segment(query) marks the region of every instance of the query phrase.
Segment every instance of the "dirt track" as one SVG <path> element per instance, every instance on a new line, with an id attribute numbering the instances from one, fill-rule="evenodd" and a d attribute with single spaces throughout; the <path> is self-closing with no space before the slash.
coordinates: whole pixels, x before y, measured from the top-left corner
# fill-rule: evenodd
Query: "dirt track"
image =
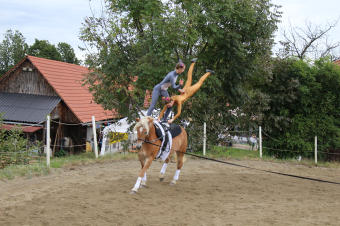
<path id="1" fill-rule="evenodd" d="M 157 176 L 162 164 L 154 161 L 148 173 L 148 188 L 142 188 L 137 195 L 128 194 L 136 180 L 139 167 L 138 161 L 125 161 L 77 167 L 73 170 L 58 170 L 47 176 L 28 179 L 17 179 L 5 182 L 0 182 L 0 225 L 340 225 L 340 185 L 316 182 L 266 173 L 204 160 L 198 160 L 189 158 L 184 165 L 178 184 L 174 186 L 169 185 L 175 169 L 174 162 L 168 167 L 167 176 L 164 182 L 160 183 Z M 340 169 L 320 168 L 255 161 L 233 161 L 236 163 L 264 169 L 340 182 Z"/>

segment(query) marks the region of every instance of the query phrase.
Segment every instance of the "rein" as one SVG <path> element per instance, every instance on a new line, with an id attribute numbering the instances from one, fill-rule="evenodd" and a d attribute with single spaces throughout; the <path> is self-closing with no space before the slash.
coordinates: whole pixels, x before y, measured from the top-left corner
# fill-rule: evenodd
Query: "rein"
<path id="1" fill-rule="evenodd" d="M 149 140 L 151 141 L 144 139 L 139 139 L 139 138 L 137 139 L 144 142 L 142 143 L 146 143 L 151 144 L 155 146 L 161 147 L 161 146 L 154 143 L 153 142 L 157 140 L 160 140 L 160 138 L 157 138 L 153 140 Z"/>
<path id="2" fill-rule="evenodd" d="M 152 140 L 140 139 L 139 137 L 138 140 L 143 141 L 145 143 L 151 144 L 156 146 L 160 146 L 159 147 L 161 146 L 153 143 L 152 142 L 162 139 L 160 138 L 163 138 L 163 136 L 160 137 Z"/>
<path id="3" fill-rule="evenodd" d="M 154 141 L 161 140 L 164 136 L 163 135 L 160 137 L 155 138 L 157 139 L 150 140 L 142 139 L 138 138 L 137 140 L 143 141 L 143 142 L 154 145 L 160 147 L 162 146 L 153 143 Z M 155 128 L 155 125 L 154 126 Z"/>

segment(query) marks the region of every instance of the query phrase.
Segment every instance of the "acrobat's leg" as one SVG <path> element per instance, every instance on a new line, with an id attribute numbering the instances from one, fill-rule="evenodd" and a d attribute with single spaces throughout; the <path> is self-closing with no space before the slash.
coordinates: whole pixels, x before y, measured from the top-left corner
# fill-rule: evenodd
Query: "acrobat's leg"
<path id="1" fill-rule="evenodd" d="M 167 119 L 172 109 L 172 107 L 168 107 L 166 111 L 165 112 L 164 117 L 162 119 L 163 121 L 167 121 Z"/>
<path id="2" fill-rule="evenodd" d="M 165 105 L 159 115 L 158 119 L 159 121 L 164 119 L 164 117 L 163 117 L 165 112 L 167 109 L 167 105 Z"/>
<path id="3" fill-rule="evenodd" d="M 192 95 L 197 92 L 198 89 L 202 86 L 204 82 L 210 75 L 214 73 L 214 72 L 210 70 L 206 70 L 208 71 L 201 77 L 197 83 L 190 87 L 191 92 L 192 90 Z"/>
<path id="4" fill-rule="evenodd" d="M 195 63 L 196 63 L 197 59 L 198 58 L 193 58 L 191 62 L 192 62 L 189 68 L 187 75 L 187 80 L 184 87 L 183 88 L 184 90 L 189 87 L 191 86 L 192 82 L 192 75 Z"/>
<path id="5" fill-rule="evenodd" d="M 155 86 L 152 93 L 152 100 L 147 112 L 147 116 L 151 116 L 152 112 L 153 111 L 156 104 L 158 100 L 160 93 L 161 95 L 160 87 L 156 86 Z"/>

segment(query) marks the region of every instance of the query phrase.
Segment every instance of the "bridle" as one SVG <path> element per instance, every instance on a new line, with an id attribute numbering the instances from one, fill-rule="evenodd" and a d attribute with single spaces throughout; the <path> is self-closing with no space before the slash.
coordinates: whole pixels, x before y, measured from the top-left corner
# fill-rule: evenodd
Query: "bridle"
<path id="1" fill-rule="evenodd" d="M 164 137 L 163 135 L 159 137 L 156 137 L 158 138 L 152 140 L 142 139 L 138 138 L 137 140 L 142 141 L 142 145 L 144 143 L 146 143 L 156 146 L 161 147 L 161 146 L 154 143 L 155 141 L 160 140 Z M 147 137 L 150 135 L 148 134 L 146 137 Z M 155 127 L 154 123 L 153 126 Z"/>

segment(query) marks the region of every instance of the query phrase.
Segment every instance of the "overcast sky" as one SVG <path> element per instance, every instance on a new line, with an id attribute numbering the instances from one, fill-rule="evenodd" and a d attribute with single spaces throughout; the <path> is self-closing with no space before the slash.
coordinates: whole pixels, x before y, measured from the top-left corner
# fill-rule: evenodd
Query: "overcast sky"
<path id="1" fill-rule="evenodd" d="M 65 42 L 70 44 L 74 49 L 78 58 L 83 59 L 83 54 L 77 47 L 83 45 L 79 39 L 79 35 L 81 24 L 86 16 L 91 16 L 90 5 L 97 15 L 101 8 L 101 4 L 102 0 L 91 0 L 91 3 L 87 0 L 0 0 L 0 40 L 3 40 L 3 36 L 8 29 L 19 30 L 24 36 L 28 44 L 33 44 L 35 38 L 42 40 L 47 40 L 54 45 L 60 42 Z M 289 25 L 303 27 L 307 21 L 313 24 L 323 26 L 340 18 L 340 0 L 272 0 L 272 3 L 282 5 L 281 11 L 283 12 L 282 22 L 279 26 L 278 37 Z M 330 34 L 331 41 L 340 41 L 340 21 L 336 28 Z"/>
<path id="2" fill-rule="evenodd" d="M 3 40 L 4 35 L 8 29 L 19 30 L 26 39 L 26 41 L 29 45 L 33 44 L 35 39 L 43 40 L 47 40 L 52 44 L 56 44 L 60 42 L 65 42 L 71 45 L 74 49 L 78 58 L 83 58 L 83 55 L 78 46 L 83 46 L 82 42 L 79 39 L 80 29 L 85 17 L 92 16 L 91 9 L 97 14 L 101 6 L 101 0 L 79 0 L 0 0 L 0 40 Z"/>

